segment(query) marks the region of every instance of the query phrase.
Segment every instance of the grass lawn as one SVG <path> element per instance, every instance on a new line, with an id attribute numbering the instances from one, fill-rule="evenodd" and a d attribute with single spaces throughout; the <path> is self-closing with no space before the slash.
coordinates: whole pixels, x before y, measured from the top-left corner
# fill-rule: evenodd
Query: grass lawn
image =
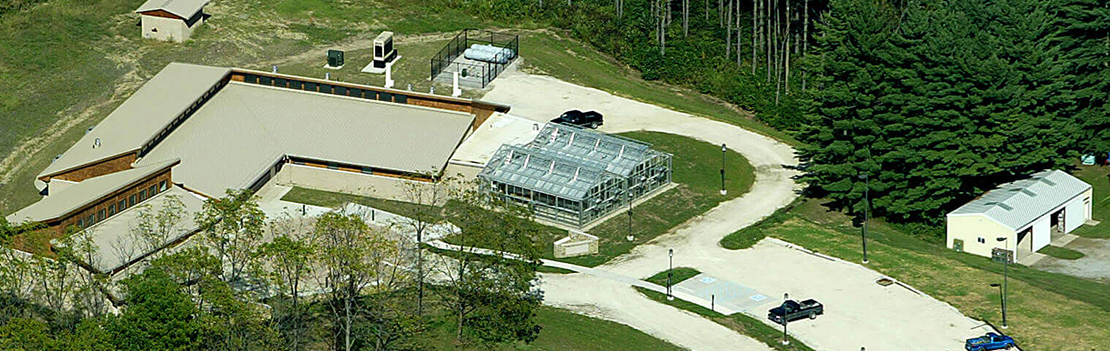
<path id="1" fill-rule="evenodd" d="M 681 136 L 655 132 L 629 132 L 620 135 L 651 143 L 658 149 L 675 155 L 672 161 L 674 173 L 672 179 L 678 186 L 634 207 L 633 229 L 636 237 L 634 242 L 627 241 L 628 221 L 626 214 L 620 214 L 596 226 L 590 233 L 599 237 L 599 254 L 560 259 L 566 262 L 592 267 L 602 264 L 615 257 L 628 252 L 635 246 L 651 240 L 680 224 L 710 209 L 722 201 L 734 198 L 746 193 L 754 181 L 754 168 L 738 153 L 730 150 L 727 158 L 726 185 L 729 191 L 727 197 L 719 194 L 720 150 L 718 146 Z M 343 203 L 352 202 L 404 215 L 413 204 L 346 194 L 299 188 L 295 188 L 282 198 L 287 201 L 335 208 Z M 543 243 L 543 257 L 553 259 L 553 242 L 567 235 L 565 230 L 540 224 L 536 224 L 541 235 L 538 239 Z"/>
<path id="2" fill-rule="evenodd" d="M 1069 260 L 1076 260 L 1081 258 L 1085 256 L 1083 253 L 1073 250 L 1062 247 L 1054 246 L 1050 245 L 1046 246 L 1037 252 L 1060 259 Z"/>
<path id="3" fill-rule="evenodd" d="M 742 313 L 727 316 L 692 303 L 680 299 L 668 300 L 665 294 L 638 287 L 634 287 L 638 291 L 654 301 L 697 314 L 739 333 L 753 338 L 764 343 L 775 350 L 794 351 L 811 351 L 814 350 L 790 335 L 790 345 L 782 345 L 782 330 L 767 325 L 762 322 Z"/>
<path id="4" fill-rule="evenodd" d="M 1034 350 L 1110 350 L 1110 286 L 1089 280 L 1012 265 L 1009 269 L 1008 333 L 1016 337 L 1024 348 Z M 869 267 L 907 283 L 932 296 L 952 305 L 968 316 L 998 324 L 1000 319 L 998 290 L 988 284 L 1002 282 L 1003 266 L 986 258 L 952 251 L 936 243 L 923 240 L 916 235 L 902 231 L 879 220 L 873 220 L 869 228 Z M 758 232 L 850 261 L 860 261 L 859 228 L 851 226 L 847 215 L 826 211 L 817 199 L 799 201 L 792 209 L 776 218 L 757 224 Z"/>
<path id="5" fill-rule="evenodd" d="M 565 310 L 544 306 L 537 311 L 536 321 L 542 328 L 538 338 L 530 344 L 518 343 L 488 344 L 476 342 L 458 344 L 455 340 L 454 320 L 446 316 L 437 319 L 430 323 L 427 332 L 420 336 L 422 346 L 430 350 L 496 350 L 500 351 L 519 350 L 571 351 L 578 350 L 616 351 L 623 350 L 666 351 L 677 351 L 681 348 L 623 324 L 589 317 Z"/>
<path id="6" fill-rule="evenodd" d="M 1073 175 L 1092 185 L 1093 194 L 1092 197 L 1092 219 L 1103 222 L 1095 226 L 1082 225 L 1071 233 L 1080 236 L 1091 238 L 1110 238 L 1110 167 L 1096 166 L 1085 166 L 1079 165 Z"/>
<path id="7" fill-rule="evenodd" d="M 691 278 L 701 273 L 701 272 L 694 268 L 686 267 L 677 267 L 669 270 L 673 272 L 671 284 L 674 285 Z M 667 285 L 667 270 L 664 270 L 644 280 L 658 285 L 665 286 Z"/>

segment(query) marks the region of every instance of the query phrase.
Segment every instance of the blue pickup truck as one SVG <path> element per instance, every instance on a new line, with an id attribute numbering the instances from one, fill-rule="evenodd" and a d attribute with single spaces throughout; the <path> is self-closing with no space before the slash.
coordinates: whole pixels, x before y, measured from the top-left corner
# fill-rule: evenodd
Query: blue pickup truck
<path id="1" fill-rule="evenodd" d="M 994 333 L 987 333 L 986 335 L 979 337 L 967 339 L 965 343 L 965 349 L 968 351 L 984 351 L 1006 349 L 1010 349 L 1016 347 L 1017 345 L 1013 338 L 1005 335 L 1001 335 Z"/>

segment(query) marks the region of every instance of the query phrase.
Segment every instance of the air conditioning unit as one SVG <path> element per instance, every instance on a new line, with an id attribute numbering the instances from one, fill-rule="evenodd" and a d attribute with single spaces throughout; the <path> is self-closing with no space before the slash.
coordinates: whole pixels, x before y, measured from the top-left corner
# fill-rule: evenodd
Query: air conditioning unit
<path id="1" fill-rule="evenodd" d="M 374 49 L 373 61 L 372 63 L 374 68 L 384 69 L 387 63 L 391 62 L 396 58 L 397 54 L 393 44 L 393 32 L 387 31 L 377 36 L 373 43 Z"/>
<path id="2" fill-rule="evenodd" d="M 340 67 L 344 65 L 344 52 L 339 50 L 328 50 L 327 55 L 327 65 L 330 67 Z"/>

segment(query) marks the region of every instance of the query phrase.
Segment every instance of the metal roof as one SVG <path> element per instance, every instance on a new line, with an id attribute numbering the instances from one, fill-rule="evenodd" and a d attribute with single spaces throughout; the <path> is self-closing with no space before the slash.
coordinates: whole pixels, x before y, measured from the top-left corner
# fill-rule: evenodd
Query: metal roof
<path id="1" fill-rule="evenodd" d="M 198 109 L 192 116 L 135 164 L 141 165 L 179 157 L 183 163 L 174 169 L 174 181 L 211 196 L 222 196 L 225 190 L 247 187 L 272 165 L 285 155 L 407 172 L 436 172 L 442 170 L 458 145 L 469 131 L 474 117 L 467 113 L 235 82 L 230 82 L 221 91 Z"/>
<path id="2" fill-rule="evenodd" d="M 587 163 L 599 164 L 607 171 L 626 177 L 633 171 L 635 167 L 658 152 L 651 149 L 650 144 L 630 139 L 558 123 L 548 123 L 541 130 L 534 140 L 526 146 L 533 148 L 539 148 L 556 153 L 563 157 L 575 159 Z"/>
<path id="3" fill-rule="evenodd" d="M 147 82 L 112 112 L 99 124 L 84 136 L 44 170 L 36 178 L 54 174 L 93 162 L 138 150 L 230 72 L 230 69 L 179 63 L 171 63 Z"/>
<path id="4" fill-rule="evenodd" d="M 528 148 L 504 144 L 493 156 L 479 175 L 484 179 L 534 190 L 574 201 L 580 201 L 585 198 L 591 188 L 610 180 L 620 178 L 618 175 L 605 171 L 602 165 L 595 163 L 587 163 L 538 148 Z"/>
<path id="5" fill-rule="evenodd" d="M 133 234 L 133 229 L 138 226 L 141 214 L 146 210 L 155 213 L 164 208 L 171 196 L 180 200 L 185 210 L 182 214 L 178 223 L 171 228 L 164 228 L 168 235 L 158 248 L 163 247 L 197 231 L 199 227 L 194 221 L 193 215 L 202 211 L 204 199 L 175 185 L 151 198 L 85 229 L 91 238 L 97 250 L 92 262 L 85 262 L 103 273 L 111 272 L 145 256 L 156 250 L 149 250 L 149 244 L 143 242 Z"/>
<path id="6" fill-rule="evenodd" d="M 144 167 L 140 167 L 87 179 L 69 186 L 63 190 L 45 197 L 41 200 L 18 211 L 6 217 L 9 222 L 16 223 L 27 220 L 34 221 L 46 221 L 56 219 L 70 213 L 98 200 L 107 195 L 124 188 L 146 177 L 178 164 L 178 159 L 170 159 L 162 162 L 152 163 Z"/>
<path id="7" fill-rule="evenodd" d="M 159 10 L 163 10 L 186 19 L 190 18 L 202 9 L 205 5 L 209 3 L 209 0 L 148 0 L 134 11 L 137 13 Z"/>
<path id="8" fill-rule="evenodd" d="M 1004 184 L 949 213 L 948 216 L 982 214 L 1015 231 L 1022 229 L 1037 219 L 1091 188 L 1091 185 L 1063 171 L 1057 170 L 1046 170 L 1034 174 L 1027 178 Z"/>
<path id="9" fill-rule="evenodd" d="M 136 168 L 102 175 L 76 183 L 39 201 L 8 215 L 8 221 L 14 223 L 28 220 L 35 221 L 47 221 L 60 218 L 64 215 L 79 209 L 111 193 L 127 187 L 131 184 L 160 171 L 174 166 L 180 160 L 172 159 L 150 164 L 146 167 Z"/>

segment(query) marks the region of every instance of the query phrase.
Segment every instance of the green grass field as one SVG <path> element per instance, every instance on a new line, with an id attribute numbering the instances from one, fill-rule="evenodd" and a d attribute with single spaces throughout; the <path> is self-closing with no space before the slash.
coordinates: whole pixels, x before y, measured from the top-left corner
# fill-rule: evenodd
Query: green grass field
<path id="1" fill-rule="evenodd" d="M 1025 349 L 1078 350 L 1093 350 L 1110 349 L 1110 293 L 1110 286 L 1090 280 L 1011 265 L 1009 271 L 1008 333 L 1016 337 Z M 928 294 L 952 305 L 968 316 L 1000 324 L 998 289 L 988 284 L 1002 282 L 1003 266 L 986 258 L 952 251 L 940 244 L 920 239 L 921 234 L 910 233 L 878 220 L 873 220 L 869 227 L 868 239 L 869 268 L 903 281 Z M 798 201 L 789 209 L 740 233 L 772 236 L 820 252 L 854 262 L 861 261 L 859 228 L 851 225 L 850 218 L 838 212 L 828 212 L 818 198 Z"/>

